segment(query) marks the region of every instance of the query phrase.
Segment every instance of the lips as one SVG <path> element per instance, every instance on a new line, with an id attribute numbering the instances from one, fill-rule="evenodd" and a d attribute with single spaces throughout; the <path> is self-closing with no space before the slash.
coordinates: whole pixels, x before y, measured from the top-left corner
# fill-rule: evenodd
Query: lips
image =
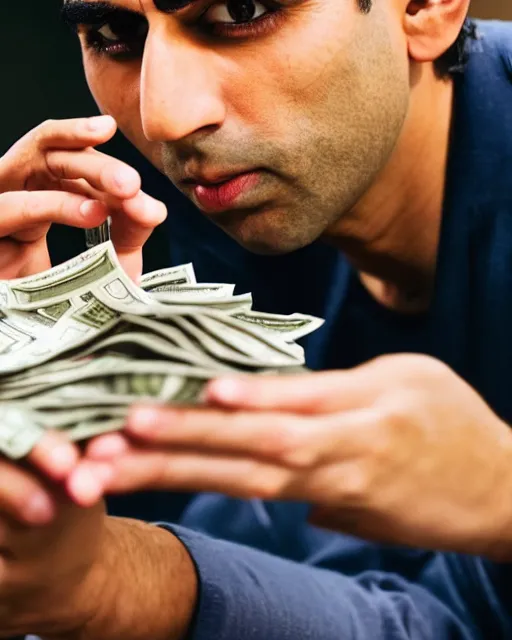
<path id="1" fill-rule="evenodd" d="M 196 183 L 187 180 L 188 184 L 192 183 L 194 196 L 199 206 L 207 212 L 220 212 L 234 207 L 239 199 L 253 188 L 258 182 L 260 178 L 260 171 L 252 171 L 234 175 L 225 180 L 216 182 L 203 182 L 198 180 Z"/>

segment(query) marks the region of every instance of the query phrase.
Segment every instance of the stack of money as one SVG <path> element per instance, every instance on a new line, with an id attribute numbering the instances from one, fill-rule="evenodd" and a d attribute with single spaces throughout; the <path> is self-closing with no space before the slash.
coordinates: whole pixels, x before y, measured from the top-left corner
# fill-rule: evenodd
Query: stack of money
<path id="1" fill-rule="evenodd" d="M 27 278 L 0 282 L 0 452 L 14 460 L 28 455 L 47 429 L 60 430 L 73 442 L 123 428 L 130 405 L 140 401 L 180 404 L 198 404 L 207 381 L 220 376 L 240 373 L 260 375 L 304 370 L 304 351 L 295 341 L 320 327 L 323 320 L 302 314 L 283 316 L 252 311 L 252 295 L 234 295 L 234 285 L 197 283 L 192 265 L 183 265 L 145 275 L 137 287 L 125 274 L 119 263 L 112 244 L 106 242 L 53 269 Z"/>

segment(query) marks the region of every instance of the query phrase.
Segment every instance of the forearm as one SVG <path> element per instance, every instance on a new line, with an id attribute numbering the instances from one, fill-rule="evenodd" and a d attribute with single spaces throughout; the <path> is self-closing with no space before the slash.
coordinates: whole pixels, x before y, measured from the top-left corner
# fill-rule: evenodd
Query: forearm
<path id="1" fill-rule="evenodd" d="M 160 528 L 136 521 L 126 519 L 108 518 L 105 549 L 102 555 L 100 570 L 95 572 L 99 580 L 103 580 L 101 604 L 96 614 L 77 636 L 77 640 L 144 640 L 181 640 L 187 635 L 196 606 L 197 596 L 197 577 L 194 565 L 186 549 L 178 539 Z"/>
<path id="2" fill-rule="evenodd" d="M 320 638 L 324 640 L 428 640 L 467 640 L 494 636 L 486 635 L 475 627 L 469 611 L 460 613 L 418 584 L 413 584 L 390 573 L 369 571 L 351 578 L 335 570 L 337 562 L 335 549 L 332 557 L 323 561 L 334 569 L 325 570 L 279 558 L 247 547 L 211 538 L 183 528 L 172 526 L 169 531 L 183 539 L 197 567 L 201 583 L 196 619 L 190 635 L 191 640 L 279 640 L 285 638 Z M 440 576 L 436 575 L 429 580 L 429 588 Z"/>

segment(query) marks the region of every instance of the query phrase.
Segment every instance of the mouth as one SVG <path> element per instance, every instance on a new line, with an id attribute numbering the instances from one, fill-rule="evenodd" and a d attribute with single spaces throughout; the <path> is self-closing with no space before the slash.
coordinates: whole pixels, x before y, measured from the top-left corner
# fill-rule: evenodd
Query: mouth
<path id="1" fill-rule="evenodd" d="M 207 179 L 201 176 L 186 179 L 181 182 L 182 186 L 188 190 L 191 190 L 196 203 L 205 213 L 211 213 L 222 212 L 235 207 L 242 197 L 247 194 L 256 186 L 260 179 L 261 175 L 261 170 L 252 170 L 250 171 L 220 175 L 213 178 Z"/>

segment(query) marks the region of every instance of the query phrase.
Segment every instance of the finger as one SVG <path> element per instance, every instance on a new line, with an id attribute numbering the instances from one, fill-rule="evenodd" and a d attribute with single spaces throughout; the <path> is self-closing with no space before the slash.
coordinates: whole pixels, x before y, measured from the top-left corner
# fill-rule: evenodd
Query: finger
<path id="1" fill-rule="evenodd" d="M 113 477 L 114 469 L 112 465 L 91 460 L 81 460 L 71 473 L 67 479 L 65 485 L 69 495 L 74 501 L 78 505 L 84 508 L 88 508 L 93 506 L 101 500 L 109 483 Z"/>
<path id="2" fill-rule="evenodd" d="M 28 457 L 28 461 L 47 476 L 54 480 L 61 480 L 68 476 L 77 463 L 79 458 L 79 453 L 76 446 L 67 441 L 62 435 L 54 432 L 47 432 Z"/>
<path id="3" fill-rule="evenodd" d="M 84 179 L 71 180 L 65 179 L 59 182 L 59 190 L 70 193 L 74 193 L 85 197 L 90 200 L 97 200 L 107 205 L 109 209 L 114 210 L 119 209 L 122 205 L 122 199 L 117 198 L 97 189 L 93 187 Z"/>
<path id="4" fill-rule="evenodd" d="M 60 120 L 48 120 L 37 127 L 18 142 L 26 144 L 35 141 L 40 149 L 60 148 L 65 149 L 79 149 L 98 145 L 110 140 L 116 131 L 117 125 L 114 119 L 110 116 L 93 116 L 95 117 Z"/>
<path id="5" fill-rule="evenodd" d="M 111 237 L 121 264 L 128 274 L 135 280 L 142 274 L 142 249 L 155 228 L 163 222 L 167 216 L 167 209 L 163 203 L 140 191 L 134 198 L 123 201 L 120 209 L 112 213 Z"/>
<path id="6" fill-rule="evenodd" d="M 93 149 L 89 149 L 81 151 L 67 151 L 57 150 L 46 153 L 47 166 L 56 181 L 64 180 L 85 179 L 93 188 L 120 198 L 132 198 L 141 190 L 141 179 L 137 171 L 123 162 Z"/>
<path id="7" fill-rule="evenodd" d="M 152 446 L 179 447 L 197 450 L 210 450 L 268 458 L 290 465 L 303 465 L 310 456 L 308 449 L 309 434 L 313 434 L 314 426 L 309 418 L 281 413 L 236 412 L 208 409 L 175 409 L 152 407 L 141 407 L 134 410 L 130 415 L 127 422 L 127 432 Z"/>
<path id="8" fill-rule="evenodd" d="M 131 445 L 127 435 L 120 433 L 111 433 L 96 437 L 88 443 L 85 453 L 85 457 L 92 460 L 107 461 L 125 454 L 129 451 Z"/>
<path id="9" fill-rule="evenodd" d="M 0 192 L 15 191 L 26 189 L 48 188 L 48 168 L 46 162 L 47 151 L 52 148 L 67 149 L 86 149 L 105 142 L 112 137 L 116 129 L 116 123 L 111 117 L 57 121 L 48 121 L 42 124 L 27 134 L 12 146 L 0 160 Z"/>
<path id="10" fill-rule="evenodd" d="M 115 120 L 108 115 L 99 117 L 61 120 L 48 120 L 32 130 L 14 144 L 1 159 L 0 169 L 0 182 L 3 190 L 17 190 L 20 184 L 25 184 L 27 180 L 38 168 L 42 171 L 46 171 L 46 152 L 50 149 L 66 149 L 70 150 L 85 149 L 107 142 L 115 133 L 117 126 Z"/>
<path id="11" fill-rule="evenodd" d="M 143 490 L 202 491 L 218 492 L 241 498 L 265 497 L 269 495 L 284 494 L 285 488 L 292 478 L 292 471 L 264 462 L 256 462 L 252 459 L 186 452 L 163 453 L 156 451 L 134 450 L 110 462 L 111 468 L 111 478 L 106 487 L 107 493 L 120 493 Z M 73 474 L 69 482 L 73 482 Z"/>
<path id="12" fill-rule="evenodd" d="M 48 120 L 35 129 L 33 133 L 41 146 L 47 149 L 55 148 L 76 149 L 95 146 L 109 141 L 117 130 L 117 124 L 112 116 L 94 116 L 90 118 L 72 118 L 65 120 Z"/>
<path id="13" fill-rule="evenodd" d="M 0 194 L 0 236 L 11 236 L 23 242 L 32 241 L 33 228 L 43 224 L 57 223 L 84 228 L 91 228 L 100 224 L 108 217 L 108 211 L 102 203 L 88 200 L 82 196 L 56 191 L 26 192 L 8 192 Z"/>
<path id="14" fill-rule="evenodd" d="M 0 275 L 1 279 L 13 279 L 23 277 L 46 270 L 51 266 L 50 260 L 45 239 L 48 228 L 46 224 L 34 230 L 34 240 L 30 244 L 18 242 L 12 239 L 0 239 Z M 35 233 L 37 230 L 40 235 Z"/>
<path id="15" fill-rule="evenodd" d="M 374 428 L 376 419 L 375 410 L 363 410 L 312 418 L 293 414 L 260 412 L 234 412 L 205 409 L 175 409 L 148 407 L 141 407 L 133 410 L 127 421 L 127 433 L 152 447 L 181 448 L 229 453 L 270 460 L 284 466 L 296 468 L 307 468 L 334 459 L 345 459 L 362 455 L 375 443 Z M 91 454 L 100 457 L 101 449 L 99 444 L 91 450 Z"/>
<path id="16" fill-rule="evenodd" d="M 142 272 L 142 249 L 155 227 L 163 223 L 167 215 L 167 210 L 164 204 L 141 191 L 133 198 L 123 200 L 97 190 L 84 180 L 68 181 L 63 181 L 63 187 L 74 193 L 79 193 L 95 200 L 103 202 L 107 207 L 112 218 L 111 235 L 120 263 L 133 280 L 137 281 Z"/>
<path id="17" fill-rule="evenodd" d="M 34 242 L 26 243 L 20 243 L 14 240 L 9 243 L 18 247 L 19 251 L 17 258 L 18 262 L 14 264 L 16 271 L 16 277 L 26 277 L 34 274 L 38 274 L 51 268 L 51 261 L 46 240 L 46 234 Z M 1 250 L 3 242 L 0 242 L 0 250 Z M 4 260 L 0 260 L 1 265 Z"/>
<path id="18" fill-rule="evenodd" d="M 137 220 L 141 215 L 144 217 L 153 216 L 152 224 L 155 226 L 162 223 L 166 219 L 167 211 L 165 205 L 149 195 L 141 191 L 136 194 L 133 198 L 120 198 L 94 188 L 84 179 L 78 179 L 76 180 L 65 180 L 61 181 L 62 190 L 65 191 L 82 195 L 91 200 L 97 200 L 102 202 L 108 207 L 110 212 L 114 212 L 118 211 L 122 214 L 126 208 L 125 215 L 129 215 L 133 217 Z"/>
<path id="19" fill-rule="evenodd" d="M 62 180 L 63 190 L 84 196 L 90 200 L 103 202 L 108 208 L 110 213 L 114 215 L 118 214 L 120 221 L 119 225 L 120 229 L 118 245 L 123 246 L 123 232 L 127 237 L 124 243 L 127 247 L 135 243 L 129 239 L 129 230 L 125 231 L 127 221 L 126 217 L 140 224 L 145 229 L 152 229 L 165 221 L 167 214 L 167 210 L 165 204 L 142 191 L 138 192 L 133 198 L 121 199 L 94 188 L 85 180 Z"/>
<path id="20" fill-rule="evenodd" d="M 354 409 L 372 404 L 376 394 L 375 376 L 367 369 L 368 365 L 345 371 L 337 371 L 288 376 L 241 376 L 233 378 L 223 377 L 211 382 L 206 391 L 206 402 L 236 408 L 288 411 L 306 413 L 327 413 L 335 411 Z"/>
<path id="21" fill-rule="evenodd" d="M 56 515 L 56 505 L 52 497 L 40 481 L 27 472 L 4 460 L 0 460 L 0 511 L 23 523 L 35 525 L 45 524 L 51 521 Z"/>

